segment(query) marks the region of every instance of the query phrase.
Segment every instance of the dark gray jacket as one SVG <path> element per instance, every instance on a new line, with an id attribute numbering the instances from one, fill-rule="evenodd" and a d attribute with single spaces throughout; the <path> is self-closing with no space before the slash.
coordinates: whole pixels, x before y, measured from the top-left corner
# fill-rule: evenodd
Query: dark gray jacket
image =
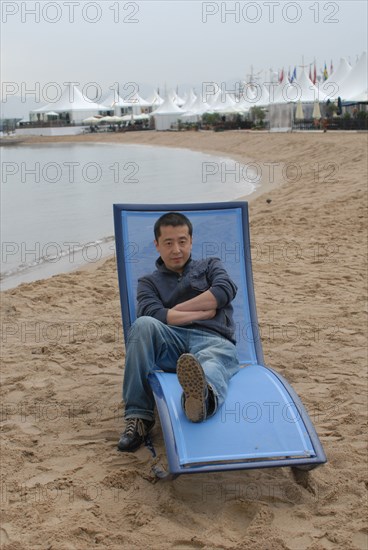
<path id="1" fill-rule="evenodd" d="M 217 312 L 214 318 L 207 320 L 197 321 L 183 327 L 188 328 L 202 328 L 219 334 L 235 343 L 232 300 L 236 297 L 237 287 L 227 273 L 220 259 L 213 257 L 201 260 L 189 259 L 184 268 L 183 273 L 179 274 L 167 269 L 160 257 L 156 262 L 156 270 L 151 274 L 140 278 L 138 282 L 137 297 L 138 303 L 137 316 L 151 316 L 166 324 L 167 320 L 167 311 L 174 306 L 197 296 L 205 291 L 210 289 L 217 301 L 218 305 Z"/>

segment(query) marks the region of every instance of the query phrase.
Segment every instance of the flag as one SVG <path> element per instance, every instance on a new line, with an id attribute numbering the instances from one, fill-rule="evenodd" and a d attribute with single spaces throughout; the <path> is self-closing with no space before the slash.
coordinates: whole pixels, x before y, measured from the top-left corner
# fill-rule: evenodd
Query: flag
<path id="1" fill-rule="evenodd" d="M 309 78 L 312 82 L 311 66 L 310 64 L 309 69 Z"/>
<path id="2" fill-rule="evenodd" d="M 288 74 L 288 80 L 290 81 L 291 80 L 291 76 L 290 67 L 289 65 Z"/>
<path id="3" fill-rule="evenodd" d="M 330 70 L 330 76 L 333 72 L 333 63 L 331 59 Z"/>
<path id="4" fill-rule="evenodd" d="M 328 77 L 328 74 L 326 62 L 325 63 L 323 74 L 323 78 L 325 82 L 326 81 Z"/>
<path id="5" fill-rule="evenodd" d="M 284 68 L 282 68 L 282 69 L 279 76 L 279 82 L 281 83 L 284 77 Z"/>
<path id="6" fill-rule="evenodd" d="M 313 79 L 313 83 L 315 86 L 317 79 L 317 73 L 316 64 L 314 61 L 314 68 Z"/>
<path id="7" fill-rule="evenodd" d="M 294 82 L 292 81 L 295 80 L 297 77 L 296 67 L 295 65 L 293 73 L 291 77 L 290 82 Z"/>

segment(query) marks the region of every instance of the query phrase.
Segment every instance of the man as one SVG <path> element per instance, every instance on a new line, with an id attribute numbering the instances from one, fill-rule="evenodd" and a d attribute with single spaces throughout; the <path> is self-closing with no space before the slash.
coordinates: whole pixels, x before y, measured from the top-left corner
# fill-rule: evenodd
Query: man
<path id="1" fill-rule="evenodd" d="M 193 422 L 201 422 L 215 413 L 225 400 L 229 380 L 239 369 L 235 345 L 232 301 L 235 297 L 237 289 L 218 258 L 195 260 L 191 258 L 192 242 L 192 225 L 189 219 L 181 213 L 170 212 L 161 216 L 155 223 L 154 232 L 156 249 L 160 256 L 156 262 L 156 271 L 139 279 L 137 293 L 137 319 L 131 327 L 126 344 L 126 361 L 123 387 L 126 427 L 118 444 L 119 451 L 134 451 L 141 445 L 154 424 L 154 399 L 148 380 L 148 374 L 156 368 L 170 372 L 176 372 L 183 390 L 182 405 L 187 418 Z"/>

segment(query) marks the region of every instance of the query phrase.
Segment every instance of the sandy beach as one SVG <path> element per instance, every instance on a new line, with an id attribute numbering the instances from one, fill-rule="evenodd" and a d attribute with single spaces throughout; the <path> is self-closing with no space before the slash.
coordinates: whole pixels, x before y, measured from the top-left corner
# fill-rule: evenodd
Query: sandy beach
<path id="1" fill-rule="evenodd" d="M 173 482 L 156 482 L 151 472 L 152 456 L 145 446 L 133 454 L 118 453 L 115 446 L 123 428 L 121 390 L 124 367 L 124 346 L 115 260 L 111 258 L 93 267 L 23 285 L 1 293 L 2 349 L 2 374 L 1 547 L 7 550 L 174 549 L 298 550 L 367 549 L 367 397 L 366 262 L 367 240 L 367 134 L 342 132 L 277 134 L 238 131 L 218 133 L 206 132 L 137 132 L 122 134 L 95 134 L 63 138 L 27 138 L 23 143 L 73 142 L 113 142 L 188 148 L 234 159 L 243 163 L 253 162 L 261 168 L 263 185 L 249 199 L 254 280 L 258 314 L 266 363 L 286 377 L 302 399 L 312 419 L 325 450 L 329 463 L 296 480 L 288 467 L 180 477 Z M 159 461 L 165 465 L 165 451 L 159 421 L 152 434 Z"/>

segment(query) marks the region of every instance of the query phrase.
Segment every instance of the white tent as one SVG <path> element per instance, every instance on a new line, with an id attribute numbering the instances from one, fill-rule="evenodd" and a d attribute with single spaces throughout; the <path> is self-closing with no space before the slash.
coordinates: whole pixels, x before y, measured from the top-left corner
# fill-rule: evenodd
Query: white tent
<path id="1" fill-rule="evenodd" d="M 249 111 L 254 104 L 249 102 L 247 99 L 241 96 L 240 98 L 234 97 L 234 104 L 235 112 L 239 114 L 243 114 L 249 112 Z"/>
<path id="2" fill-rule="evenodd" d="M 274 84 L 270 84 L 269 98 L 269 105 L 268 109 L 269 113 L 270 131 L 289 131 L 292 127 L 294 116 L 294 107 L 293 103 L 300 99 L 300 91 L 298 92 L 297 87 L 290 82 L 286 74 L 285 73 L 282 80 L 276 87 Z"/>
<path id="3" fill-rule="evenodd" d="M 235 114 L 244 113 L 243 108 L 232 98 L 230 93 L 220 93 L 217 97 L 216 101 L 210 105 L 211 110 L 220 114 Z"/>
<path id="4" fill-rule="evenodd" d="M 188 93 L 187 92 L 183 92 L 185 93 L 181 96 L 177 96 L 177 100 L 176 104 L 182 108 L 183 106 L 187 101 L 188 97 Z"/>
<path id="5" fill-rule="evenodd" d="M 313 83 L 309 78 L 305 70 L 303 70 L 298 79 L 290 83 L 285 75 L 282 81 L 276 89 L 273 103 L 271 98 L 269 110 L 270 126 L 270 130 L 287 131 L 291 129 L 294 119 L 311 118 L 312 112 L 315 102 L 325 101 L 326 97 Z"/>
<path id="6" fill-rule="evenodd" d="M 342 81 L 347 77 L 352 69 L 351 65 L 347 62 L 346 58 L 341 58 L 339 65 L 337 68 L 321 86 L 322 91 L 331 99 L 337 98 L 340 94 L 339 93 L 340 86 Z"/>
<path id="7" fill-rule="evenodd" d="M 204 97 L 204 98 L 208 104 L 212 107 L 216 104 L 218 100 L 221 95 L 221 89 L 218 85 L 217 83 L 211 82 L 207 84 L 212 85 L 207 89 L 206 87 L 206 93 Z"/>
<path id="8" fill-rule="evenodd" d="M 163 103 L 164 102 L 163 98 L 161 98 L 158 92 L 159 91 L 154 90 L 153 92 L 146 100 L 149 105 L 153 107 L 157 107 Z"/>
<path id="9" fill-rule="evenodd" d="M 107 110 L 105 106 L 89 101 L 76 86 L 70 87 L 66 86 L 59 100 L 53 103 L 49 103 L 41 108 L 31 111 L 30 118 L 34 120 L 38 118 L 43 118 L 43 115 L 50 111 L 58 113 L 63 118 L 77 124 L 82 123 L 84 119 L 97 114 L 102 111 Z"/>
<path id="10" fill-rule="evenodd" d="M 150 106 L 150 103 L 146 100 L 143 98 L 142 98 L 137 92 L 132 95 L 129 94 L 129 96 L 125 101 L 125 103 L 130 103 L 134 105 L 138 105 L 141 107 L 146 107 Z"/>
<path id="11" fill-rule="evenodd" d="M 328 97 L 324 91 L 323 91 L 319 85 L 315 86 L 307 74 L 304 69 L 301 75 L 297 82 L 301 86 L 302 92 L 301 102 L 309 102 L 311 101 L 316 102 L 320 102 L 327 101 Z"/>
<path id="12" fill-rule="evenodd" d="M 185 104 L 186 100 L 178 95 L 174 90 L 170 90 L 168 94 L 173 103 L 180 107 Z"/>
<path id="13" fill-rule="evenodd" d="M 133 94 L 129 93 L 125 99 L 120 98 L 119 102 L 115 106 L 115 113 L 119 115 L 126 114 L 127 111 L 131 110 L 134 115 L 138 115 L 142 113 L 142 110 L 148 109 L 152 105 L 144 99 L 136 92 Z"/>
<path id="14" fill-rule="evenodd" d="M 342 100 L 349 101 L 355 101 L 355 98 L 366 98 L 362 101 L 368 101 L 368 98 L 366 92 L 368 87 L 367 78 L 367 55 L 364 51 L 357 63 L 340 83 L 338 92 L 335 97 L 340 96 Z"/>
<path id="15" fill-rule="evenodd" d="M 181 106 L 183 110 L 190 111 L 191 109 L 191 107 L 195 102 L 197 98 L 197 97 L 194 92 L 193 88 L 192 87 L 187 97 L 185 104 Z"/>
<path id="16" fill-rule="evenodd" d="M 278 104 L 283 104 L 288 103 L 296 99 L 297 99 L 296 94 L 295 86 L 290 83 L 288 78 L 285 73 L 282 80 L 277 86 L 273 85 L 270 85 L 269 99 L 269 103 Z"/>
<path id="17" fill-rule="evenodd" d="M 368 102 L 368 88 L 366 91 L 356 95 L 356 96 L 351 97 L 350 101 L 352 102 L 363 103 Z"/>
<path id="18" fill-rule="evenodd" d="M 208 103 L 204 100 L 200 94 L 199 94 L 194 102 L 191 106 L 190 111 L 195 114 L 198 115 L 202 115 L 207 112 L 212 112 L 212 109 Z"/>
<path id="19" fill-rule="evenodd" d="M 116 104 L 123 99 L 118 95 L 117 91 L 113 90 L 108 95 L 104 100 L 103 103 L 107 108 L 107 110 L 114 110 Z"/>
<path id="20" fill-rule="evenodd" d="M 270 102 L 270 97 L 268 92 L 263 83 L 262 85 L 255 85 L 255 99 L 253 103 L 253 106 L 260 106 L 258 107 L 267 106 Z"/>
<path id="21" fill-rule="evenodd" d="M 176 105 L 174 103 L 171 97 L 168 94 L 163 103 L 154 111 L 150 114 L 154 117 L 156 131 L 157 130 L 167 130 L 180 119 L 185 112 L 185 111 Z"/>
<path id="22" fill-rule="evenodd" d="M 187 121 L 193 122 L 197 122 L 201 118 L 204 113 L 209 112 L 213 112 L 211 106 L 204 100 L 200 94 L 199 94 L 188 110 L 187 113 L 182 116 Z"/>
<path id="23" fill-rule="evenodd" d="M 260 91 L 251 84 L 247 84 L 243 87 L 243 91 L 240 98 L 236 99 L 235 101 L 238 107 L 244 112 L 248 112 L 251 108 L 255 106 L 257 101 L 257 95 Z"/>
<path id="24" fill-rule="evenodd" d="M 304 69 L 297 80 L 290 83 L 286 75 L 283 80 L 275 92 L 274 103 L 285 103 L 301 101 L 303 103 L 312 103 L 315 101 L 322 101 L 326 99 L 326 95 L 316 86 L 313 83 Z M 283 86 L 284 80 L 286 80 L 285 84 Z M 281 89 L 281 95 L 279 94 Z"/>
<path id="25" fill-rule="evenodd" d="M 131 112 L 136 115 L 141 114 L 142 110 L 147 108 L 151 106 L 151 103 L 143 99 L 137 92 L 132 93 L 128 92 L 126 98 L 122 98 L 116 91 L 112 91 L 107 97 L 104 101 L 104 104 L 108 106 L 111 111 L 113 108 L 115 116 L 120 116 L 124 114 L 130 114 Z"/>

